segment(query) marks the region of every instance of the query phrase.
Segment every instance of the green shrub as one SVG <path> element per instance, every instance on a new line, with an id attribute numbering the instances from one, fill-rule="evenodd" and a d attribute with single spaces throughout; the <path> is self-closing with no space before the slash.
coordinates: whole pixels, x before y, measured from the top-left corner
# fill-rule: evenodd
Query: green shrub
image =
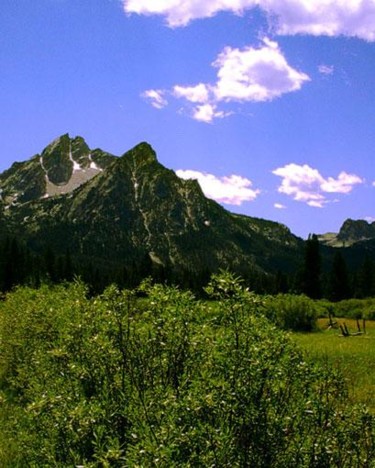
<path id="1" fill-rule="evenodd" d="M 300 296 L 288 294 L 278 294 L 280 295 L 267 297 L 265 304 L 265 313 L 267 317 L 279 327 L 285 330 L 300 331 L 311 331 L 315 329 L 318 312 L 315 302 L 306 296 Z"/>
<path id="2" fill-rule="evenodd" d="M 243 289 L 239 280 L 228 273 L 213 276 L 207 291 L 219 304 L 206 316 L 207 304 L 195 300 L 191 294 L 174 288 L 146 283 L 142 284 L 143 297 L 140 303 L 134 293 L 109 287 L 102 296 L 90 300 L 82 283 L 33 291 L 23 287 L 10 294 L 0 306 L 0 442 L 0 462 L 0 466 L 11 467 L 78 466 L 97 467 L 230 467 L 366 467 L 374 455 L 374 418 L 363 408 L 344 408 L 345 384 L 335 370 L 306 363 L 301 352 L 285 334 L 260 313 L 260 298 Z"/>
<path id="3" fill-rule="evenodd" d="M 370 320 L 375 320 L 375 298 L 368 298 L 364 299 L 352 299 L 344 300 L 334 304 L 334 312 L 335 316 L 356 319 L 360 319 L 364 318 Z"/>

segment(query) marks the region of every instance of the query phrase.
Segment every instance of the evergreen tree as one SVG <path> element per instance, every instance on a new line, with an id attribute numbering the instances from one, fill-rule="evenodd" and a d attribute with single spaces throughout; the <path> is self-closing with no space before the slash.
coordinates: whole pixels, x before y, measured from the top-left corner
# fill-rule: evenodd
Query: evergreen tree
<path id="1" fill-rule="evenodd" d="M 305 249 L 304 262 L 302 274 L 302 283 L 301 288 L 302 292 L 313 299 L 317 299 L 321 297 L 321 262 L 320 247 L 318 237 L 314 234 L 309 236 L 308 240 L 305 243 Z"/>
<path id="2" fill-rule="evenodd" d="M 336 302 L 350 297 L 350 286 L 348 273 L 346 263 L 340 251 L 337 251 L 334 256 L 333 259 L 329 283 L 329 300 Z"/>
<path id="3" fill-rule="evenodd" d="M 357 275 L 356 290 L 356 296 L 361 298 L 370 297 L 375 295 L 375 266 L 373 261 L 367 256 L 366 256 L 360 269 Z"/>

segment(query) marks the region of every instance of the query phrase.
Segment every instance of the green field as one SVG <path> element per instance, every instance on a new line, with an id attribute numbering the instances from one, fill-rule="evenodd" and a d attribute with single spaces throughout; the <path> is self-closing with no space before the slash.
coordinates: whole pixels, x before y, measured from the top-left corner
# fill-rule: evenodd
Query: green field
<path id="1" fill-rule="evenodd" d="M 306 351 L 308 355 L 311 359 L 330 363 L 339 368 L 342 372 L 348 385 L 350 403 L 365 403 L 374 414 L 375 412 L 375 321 L 366 321 L 366 333 L 356 336 L 342 337 L 340 328 L 328 328 L 328 319 L 319 319 L 318 322 L 319 331 L 311 333 L 293 333 L 293 337 Z M 357 333 L 357 324 L 355 320 L 347 319 L 336 319 L 339 324 L 346 324 L 350 333 Z M 360 321 L 361 330 L 363 331 L 362 321 Z"/>

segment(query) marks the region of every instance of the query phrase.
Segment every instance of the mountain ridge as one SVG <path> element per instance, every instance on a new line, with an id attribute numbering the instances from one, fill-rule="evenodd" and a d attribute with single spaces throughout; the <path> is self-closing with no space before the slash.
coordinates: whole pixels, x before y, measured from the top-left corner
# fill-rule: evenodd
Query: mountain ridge
<path id="1" fill-rule="evenodd" d="M 25 162 L 15 163 L 0 175 L 0 238 L 8 254 L 12 245 L 3 240 L 14 237 L 47 266 L 52 256 L 68 265 L 73 261 L 76 273 L 83 276 L 89 282 L 100 281 L 101 286 L 117 280 L 124 285 L 135 285 L 141 279 L 149 275 L 162 281 L 166 280 L 197 289 L 202 286 L 211 274 L 221 269 L 227 269 L 240 276 L 259 291 L 279 290 L 277 284 L 283 289 L 287 277 L 291 291 L 301 280 L 301 268 L 304 264 L 306 241 L 293 234 L 287 226 L 270 220 L 232 213 L 213 200 L 205 196 L 197 180 L 186 180 L 178 177 L 174 171 L 165 167 L 158 161 L 156 153 L 149 143 L 142 142 L 118 157 L 99 149 L 91 150 L 83 138 L 64 134 L 56 139 L 42 151 Z M 360 220 L 346 220 L 338 234 L 319 235 L 323 274 L 327 276 L 338 248 L 352 272 L 357 271 L 366 258 L 375 259 L 375 236 L 371 238 L 375 224 Z"/>
<path id="2" fill-rule="evenodd" d="M 91 151 L 82 137 L 71 138 L 66 134 L 55 140 L 39 154 L 24 163 L 17 163 L 0 175 L 0 185 L 2 197 L 2 218 L 7 230 L 21 238 L 33 251 L 42 252 L 47 244 L 60 255 L 68 249 L 78 259 L 91 259 L 103 266 L 145 262 L 156 267 L 185 271 L 216 271 L 220 268 L 229 268 L 244 275 L 253 272 L 264 272 L 295 269 L 301 255 L 303 240 L 292 234 L 287 227 L 275 222 L 231 213 L 214 201 L 205 197 L 198 181 L 182 179 L 159 163 L 155 151 L 148 143 L 142 142 L 119 157 L 97 150 Z M 48 181 L 61 189 L 48 194 Z M 76 173 L 85 175 L 78 183 L 71 183 Z M 92 161 L 101 169 L 92 173 Z"/>

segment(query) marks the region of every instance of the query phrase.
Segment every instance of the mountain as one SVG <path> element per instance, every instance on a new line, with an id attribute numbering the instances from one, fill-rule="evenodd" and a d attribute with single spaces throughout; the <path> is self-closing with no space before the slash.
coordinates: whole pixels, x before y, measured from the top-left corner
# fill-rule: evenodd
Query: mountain
<path id="1" fill-rule="evenodd" d="M 19 163 L 14 163 L 10 169 L 0 174 L 0 198 L 6 209 L 12 206 L 37 199 L 49 197 L 70 192 L 92 178 L 107 167 L 115 157 L 98 149 L 91 151 L 82 137 L 71 139 L 67 133 L 49 144 L 41 154 L 37 154 L 28 161 Z"/>
<path id="2" fill-rule="evenodd" d="M 329 233 L 318 236 L 320 242 L 323 244 L 334 247 L 349 247 L 357 243 L 375 239 L 375 222 L 370 223 L 364 220 L 357 220 L 347 219 L 343 224 L 338 233 Z"/>
<path id="3" fill-rule="evenodd" d="M 91 263 L 101 270 L 111 273 L 114 269 L 136 267 L 146 271 L 154 269 L 173 271 L 174 275 L 185 274 L 201 274 L 226 267 L 244 276 L 258 273 L 291 272 L 300 265 L 303 249 L 303 241 L 292 234 L 288 228 L 275 222 L 230 213 L 217 203 L 205 197 L 197 181 L 180 179 L 175 173 L 160 164 L 153 149 L 146 143 L 141 143 L 120 157 L 115 156 L 98 149 L 91 151 L 82 137 L 71 138 L 64 134 L 27 162 L 13 164 L 11 168 L 0 175 L 0 225 L 7 232 L 22 240 L 33 252 L 42 253 L 47 247 L 60 256 L 69 251 L 77 263 Z"/>

